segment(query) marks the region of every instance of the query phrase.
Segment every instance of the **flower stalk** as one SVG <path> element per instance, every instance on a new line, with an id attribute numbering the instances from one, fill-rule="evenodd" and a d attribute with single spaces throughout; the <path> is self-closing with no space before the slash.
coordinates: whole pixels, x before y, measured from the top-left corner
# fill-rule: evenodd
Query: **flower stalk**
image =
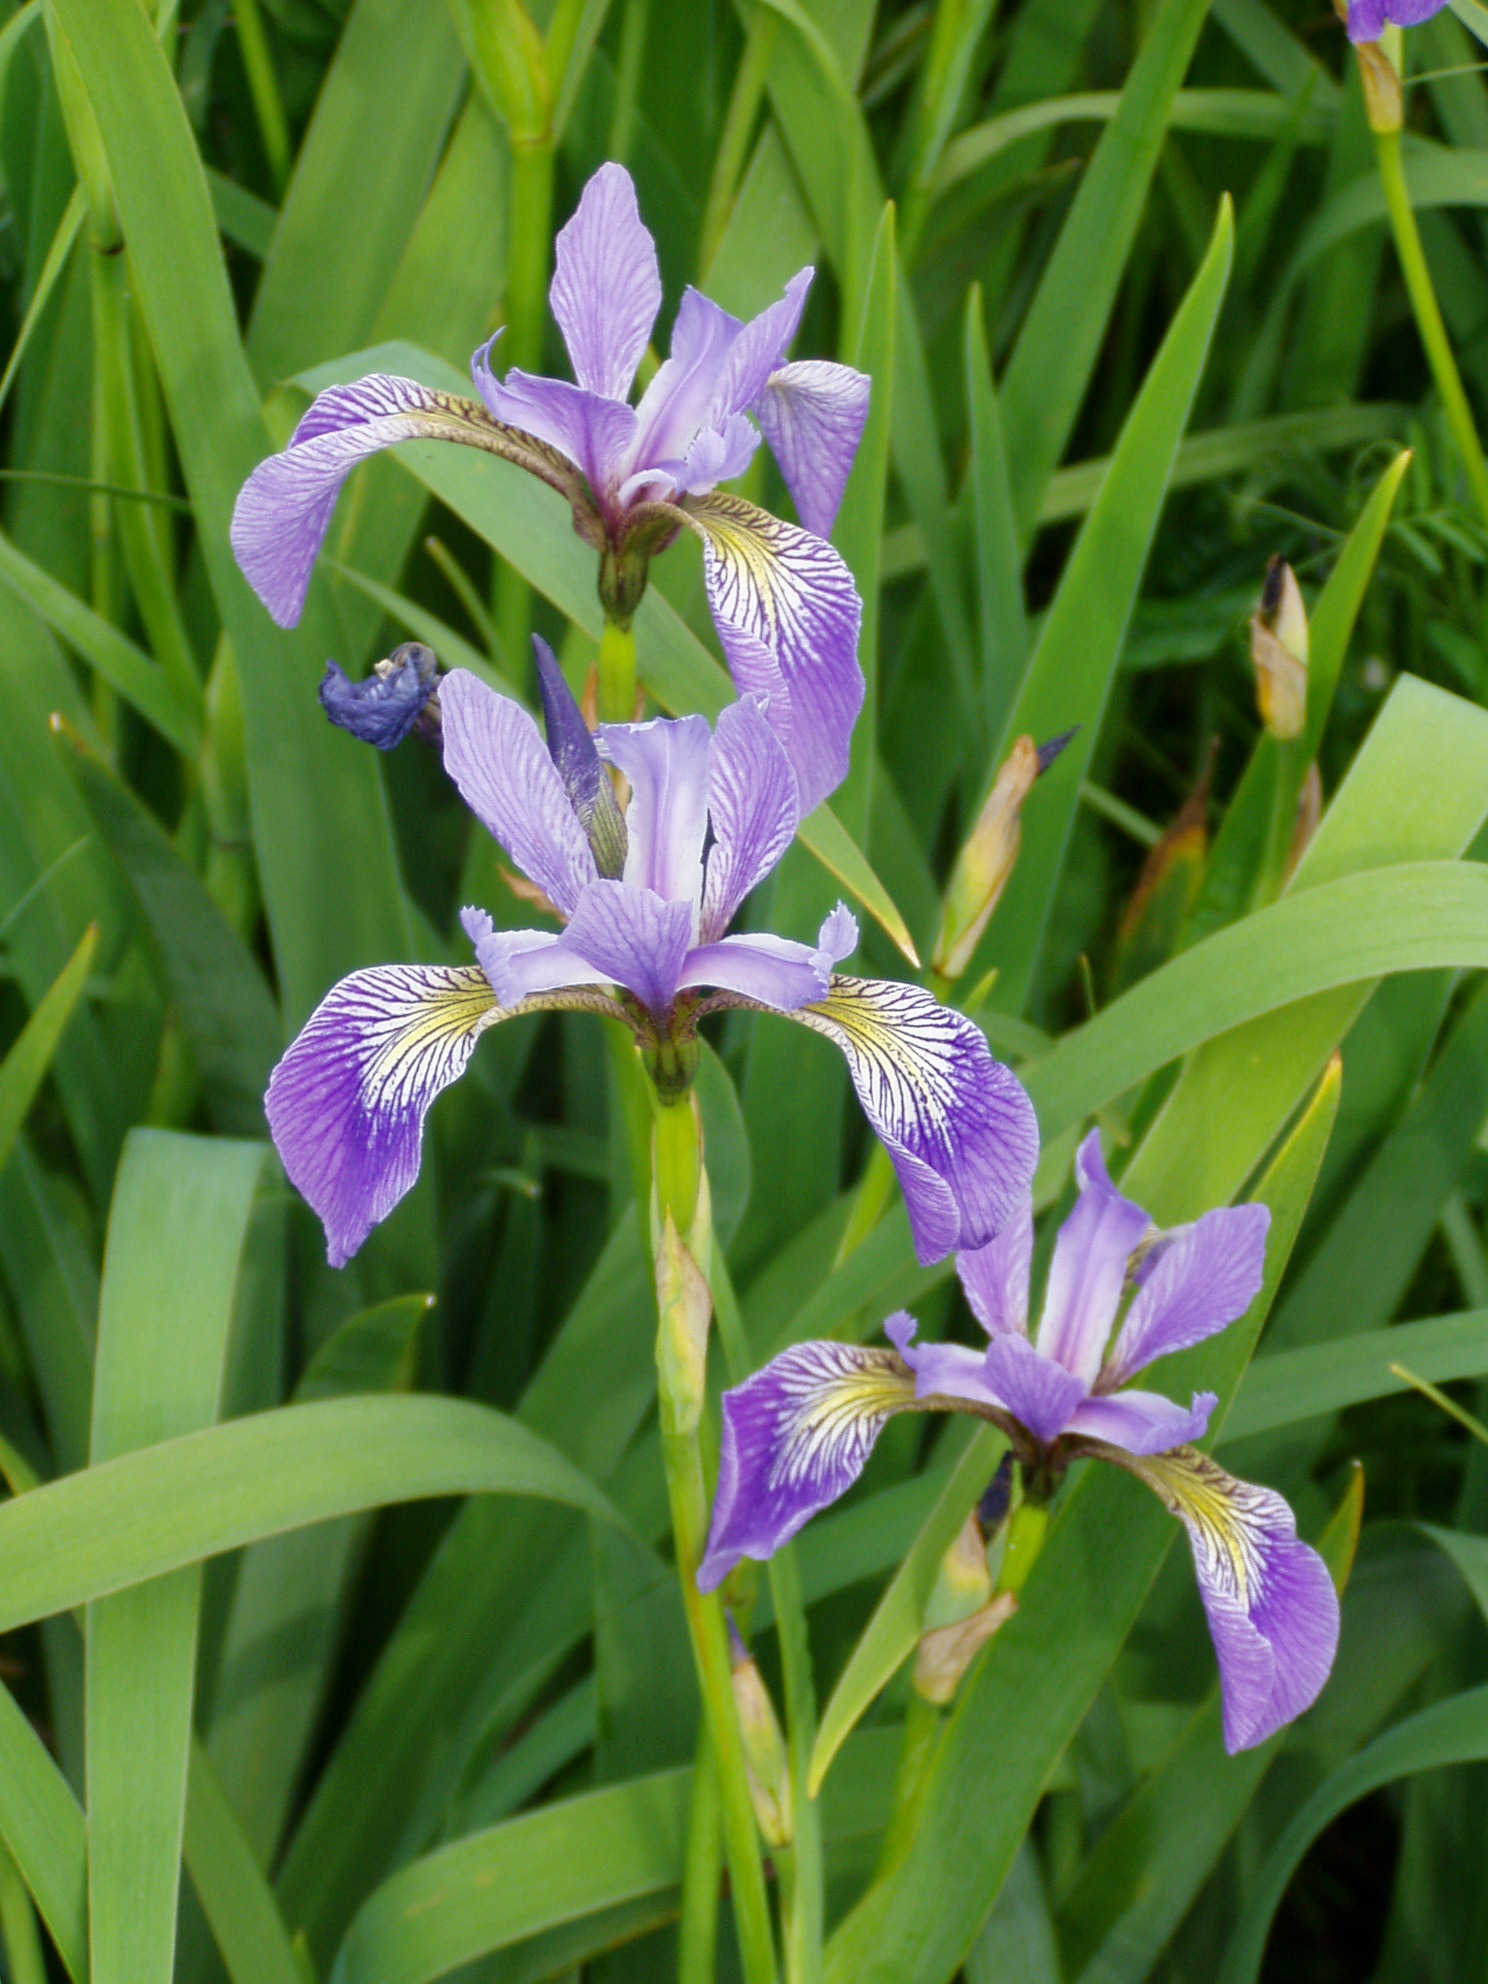
<path id="1" fill-rule="evenodd" d="M 599 710 L 601 721 L 608 723 L 630 722 L 635 714 L 637 683 L 636 643 L 632 623 L 627 619 L 623 621 L 607 616 L 602 630 L 599 654 Z"/>

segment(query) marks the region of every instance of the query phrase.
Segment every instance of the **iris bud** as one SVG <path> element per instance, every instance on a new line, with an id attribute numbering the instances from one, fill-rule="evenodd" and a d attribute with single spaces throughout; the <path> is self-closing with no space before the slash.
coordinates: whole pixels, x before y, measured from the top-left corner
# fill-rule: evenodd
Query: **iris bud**
<path id="1" fill-rule="evenodd" d="M 942 979 L 954 981 L 964 973 L 1012 871 L 1021 842 L 1020 810 L 1036 778 L 1049 767 L 1074 735 L 1073 729 L 1039 748 L 1030 736 L 1019 737 L 999 772 L 973 829 L 957 858 L 947 889 L 931 967 Z"/>
<path id="2" fill-rule="evenodd" d="M 731 1676 L 751 1799 L 762 1837 L 770 1848 L 784 1848 L 793 1840 L 793 1806 L 786 1746 L 776 1713 L 757 1666 L 730 1617 L 729 1626 Z"/>
<path id="3" fill-rule="evenodd" d="M 1251 618 L 1251 654 L 1256 673 L 1258 705 L 1263 722 L 1272 736 L 1283 742 L 1299 736 L 1305 726 L 1308 653 L 1308 628 L 1304 604 L 1292 568 L 1277 554 L 1268 563 L 1258 610 Z"/>
<path id="4" fill-rule="evenodd" d="M 669 1206 L 664 1215 L 656 1258 L 656 1286 L 659 1320 L 657 1355 L 660 1408 L 667 1433 L 693 1436 L 701 1420 L 706 1394 L 707 1343 L 712 1304 L 706 1277 L 679 1235 Z"/>
<path id="5" fill-rule="evenodd" d="M 913 1675 L 914 1690 L 926 1701 L 939 1705 L 949 1702 L 974 1656 L 1016 1608 L 1016 1599 L 1010 1591 L 994 1595 L 983 1535 L 976 1513 L 971 1514 L 944 1559 L 925 1611 L 925 1629 L 919 1643 Z"/>

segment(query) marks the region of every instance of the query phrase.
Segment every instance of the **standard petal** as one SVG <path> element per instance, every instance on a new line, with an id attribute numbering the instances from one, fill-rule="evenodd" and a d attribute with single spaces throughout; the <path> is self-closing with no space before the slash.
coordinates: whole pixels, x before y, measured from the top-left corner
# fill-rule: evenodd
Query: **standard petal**
<path id="1" fill-rule="evenodd" d="M 703 938 L 714 939 L 726 930 L 744 899 L 781 861 L 800 821 L 795 778 L 784 749 L 755 698 L 745 698 L 721 711 L 714 731 L 708 765 L 707 809 L 714 840 L 708 855 L 700 927 Z"/>
<path id="2" fill-rule="evenodd" d="M 927 1265 L 955 1248 L 984 1246 L 1019 1209 L 1037 1162 L 1038 1132 L 1032 1105 L 1013 1073 L 993 1060 L 984 1035 L 972 1022 L 922 988 L 905 983 L 836 976 L 827 997 L 793 1016 L 836 1042 L 845 1054 L 861 1106 L 892 1158 L 902 1187 L 919 1260 Z"/>
<path id="3" fill-rule="evenodd" d="M 1150 1485 L 1188 1531 L 1198 1581 L 1220 1667 L 1225 1744 L 1231 1753 L 1258 1745 L 1312 1704 L 1326 1681 L 1338 1646 L 1339 1608 L 1335 1588 L 1319 1555 L 1296 1538 L 1295 1520 L 1285 1499 L 1270 1490 L 1235 1479 L 1198 1450 L 1187 1447 L 1136 1461 L 1110 1452 Z"/>
<path id="4" fill-rule="evenodd" d="M 563 940 L 569 951 L 593 965 L 593 977 L 622 986 L 634 993 L 657 1019 L 662 1020 L 676 993 L 690 941 L 692 909 L 686 902 L 666 901 L 650 890 L 625 883 L 600 880 L 591 885 L 577 903 Z"/>
<path id="5" fill-rule="evenodd" d="M 822 997 L 828 991 L 832 962 L 828 954 L 807 944 L 766 933 L 732 935 L 690 950 L 679 981 L 683 987 L 712 986 L 737 994 L 751 1002 L 786 1014 Z"/>
<path id="6" fill-rule="evenodd" d="M 1029 1285 L 1033 1242 L 1032 1194 L 1028 1194 L 1000 1234 L 986 1246 L 958 1253 L 956 1267 L 972 1312 L 991 1337 L 1007 1334 L 1027 1335 Z"/>
<path id="7" fill-rule="evenodd" d="M 739 693 L 765 695 L 768 720 L 787 751 L 796 775 L 802 814 L 813 810 L 846 776 L 851 733 L 863 700 L 864 682 L 856 655 L 862 608 L 849 570 L 831 545 L 813 533 L 785 523 L 737 496 L 716 492 L 693 503 L 685 515 L 704 540 L 705 579 L 710 608 Z"/>
<path id="8" fill-rule="evenodd" d="M 1057 1235 L 1037 1341 L 1040 1352 L 1062 1364 L 1089 1387 L 1097 1376 L 1120 1300 L 1128 1259 L 1150 1226 L 1147 1214 L 1115 1190 L 1104 1167 L 1098 1131 L 1091 1131 L 1077 1151 L 1075 1170 L 1080 1189 L 1076 1205 Z"/>
<path id="9" fill-rule="evenodd" d="M 472 374 L 484 404 L 496 420 L 535 436 L 580 468 L 596 498 L 604 498 L 617 487 L 634 441 L 636 414 L 628 405 L 566 381 L 546 379 L 514 368 L 502 380 L 495 377 L 488 358 L 494 339 L 478 350 L 472 361 Z"/>
<path id="10" fill-rule="evenodd" d="M 1202 1438 L 1217 1400 L 1215 1393 L 1196 1393 L 1188 1409 L 1159 1394 L 1141 1390 L 1128 1390 L 1107 1396 L 1093 1396 L 1077 1407 L 1069 1420 L 1068 1431 L 1120 1447 L 1133 1455 L 1157 1454 Z"/>
<path id="11" fill-rule="evenodd" d="M 357 971 L 332 988 L 273 1071 L 264 1103 L 269 1125 L 287 1174 L 324 1223 L 330 1265 L 341 1267 L 410 1188 L 418 1176 L 424 1116 L 437 1095 L 464 1071 L 480 1032 L 504 1016 L 482 971 L 475 967 L 389 966 Z"/>
<path id="12" fill-rule="evenodd" d="M 916 1321 L 907 1311 L 900 1311 L 886 1319 L 883 1330 L 915 1375 L 917 1399 L 927 1402 L 938 1399 L 960 1399 L 975 1405 L 1006 1411 L 1006 1403 L 988 1382 L 985 1355 L 960 1344 L 937 1342 L 916 1345 L 913 1340 L 917 1329 Z"/>
<path id="13" fill-rule="evenodd" d="M 637 431 L 631 467 L 638 474 L 683 457 L 698 427 L 703 424 L 728 353 L 741 328 L 740 322 L 694 288 L 684 289 L 673 330 L 670 352 L 643 395 L 636 410 Z"/>
<path id="14" fill-rule="evenodd" d="M 1138 1289 L 1124 1322 L 1103 1383 L 1120 1384 L 1159 1357 L 1189 1347 L 1226 1327 L 1244 1313 L 1262 1286 L 1269 1210 L 1261 1204 L 1214 1210 L 1190 1225 L 1164 1233 L 1141 1266 Z"/>
<path id="15" fill-rule="evenodd" d="M 648 889 L 667 900 L 686 902 L 696 910 L 702 890 L 702 854 L 707 822 L 711 737 L 706 718 L 695 715 L 676 719 L 656 719 L 643 724 L 602 726 L 598 735 L 601 754 L 620 769 L 632 788 L 626 815 L 628 842 L 624 879 L 629 886 Z"/>
<path id="16" fill-rule="evenodd" d="M 990 1387 L 1004 1400 L 1008 1409 L 1040 1442 L 1051 1443 L 1070 1425 L 1073 1414 L 1088 1394 L 1086 1386 L 1057 1362 L 1043 1355 L 1021 1334 L 1007 1333 L 994 1337 L 985 1354 L 986 1379 Z"/>
<path id="17" fill-rule="evenodd" d="M 498 1003 L 508 1009 L 529 997 L 584 985 L 597 987 L 606 982 L 590 962 L 566 942 L 566 933 L 497 929 L 488 913 L 475 908 L 464 908 L 460 919 Z"/>
<path id="18" fill-rule="evenodd" d="M 731 416 L 757 405 L 769 378 L 779 367 L 796 332 L 815 271 L 808 265 L 789 281 L 782 297 L 742 326 L 729 348 L 717 380 L 706 420 L 710 426 L 720 426 Z"/>
<path id="19" fill-rule="evenodd" d="M 239 492 L 229 535 L 238 564 L 277 624 L 288 628 L 300 618 L 313 568 L 343 482 L 358 462 L 403 440 L 429 438 L 463 442 L 512 459 L 568 494 L 575 487 L 571 468 L 539 438 L 504 424 L 479 403 L 391 375 L 371 375 L 321 394 L 300 421 L 287 448 L 258 465 Z"/>
<path id="20" fill-rule="evenodd" d="M 513 700 L 498 695 L 469 671 L 453 670 L 441 682 L 443 763 L 466 803 L 527 876 L 568 916 L 586 887 L 598 877 L 589 841 L 565 794 L 562 779 L 531 717 Z"/>
<path id="21" fill-rule="evenodd" d="M 867 418 L 871 388 L 869 377 L 846 366 L 822 360 L 809 360 L 787 365 L 771 374 L 754 410 L 765 438 L 779 465 L 803 526 L 824 538 L 831 532 Z"/>
<path id="22" fill-rule="evenodd" d="M 532 642 L 548 749 L 570 805 L 587 838 L 600 875 L 616 880 L 623 874 L 628 844 L 626 827 L 613 786 L 579 706 L 548 643 L 535 633 Z"/>
<path id="23" fill-rule="evenodd" d="M 860 1475 L 882 1426 L 891 1415 L 915 1405 L 914 1379 L 893 1351 L 824 1341 L 794 1345 L 740 1386 L 723 1394 L 719 1476 L 707 1549 L 697 1577 L 701 1590 L 715 1589 L 743 1556 L 765 1560 L 821 1509 L 842 1495 Z"/>
<path id="24" fill-rule="evenodd" d="M 663 297 L 654 241 L 640 219 L 634 185 L 624 166 L 606 162 L 587 182 L 574 215 L 557 234 L 554 247 L 555 270 L 548 296 L 579 385 L 616 401 L 626 399 Z"/>

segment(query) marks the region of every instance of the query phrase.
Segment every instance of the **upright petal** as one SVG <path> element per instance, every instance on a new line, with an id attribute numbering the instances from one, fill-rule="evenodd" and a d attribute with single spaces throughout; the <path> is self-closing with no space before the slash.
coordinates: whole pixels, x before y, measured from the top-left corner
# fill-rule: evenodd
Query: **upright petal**
<path id="1" fill-rule="evenodd" d="M 786 750 L 795 771 L 802 814 L 814 809 L 846 776 L 851 733 L 864 697 L 864 680 L 856 657 L 862 607 L 846 564 L 825 539 L 783 522 L 737 496 L 716 492 L 693 503 L 686 515 L 704 539 L 705 578 L 710 609 L 740 694 L 762 693 L 768 700 L 767 718 Z"/>
<path id="2" fill-rule="evenodd" d="M 419 1169 L 423 1120 L 436 1095 L 463 1073 L 480 1032 L 503 1017 L 483 972 L 474 967 L 390 966 L 357 971 L 332 988 L 273 1071 L 264 1103 L 271 1131 L 288 1176 L 323 1221 L 330 1265 L 341 1267 L 415 1182 Z"/>
<path id="3" fill-rule="evenodd" d="M 618 880 L 623 873 L 628 846 L 627 830 L 609 774 L 600 759 L 592 733 L 548 643 L 535 633 L 532 642 L 548 749 L 570 805 L 587 838 L 600 876 Z"/>
<path id="4" fill-rule="evenodd" d="M 1139 1270 L 1139 1285 L 1121 1330 L 1103 1384 L 1118 1385 L 1160 1356 L 1186 1348 L 1227 1327 L 1245 1312 L 1261 1287 L 1270 1214 L 1263 1204 L 1213 1210 L 1190 1225 L 1163 1234 Z"/>
<path id="5" fill-rule="evenodd" d="M 237 563 L 278 625 L 289 627 L 300 618 L 313 568 L 343 482 L 358 462 L 403 440 L 429 438 L 462 442 L 513 460 L 569 495 L 575 486 L 571 468 L 538 437 L 503 423 L 478 402 L 431 389 L 403 377 L 376 374 L 320 394 L 298 424 L 287 448 L 258 465 L 237 496 L 230 536 Z"/>
<path id="6" fill-rule="evenodd" d="M 543 378 L 513 368 L 504 379 L 496 379 L 488 360 L 494 338 L 476 352 L 472 360 L 472 375 L 485 406 L 495 419 L 536 437 L 580 468 L 596 498 L 605 499 L 618 485 L 635 438 L 636 414 L 628 405 L 566 381 Z"/>
<path id="7" fill-rule="evenodd" d="M 866 421 L 872 385 L 868 376 L 846 366 L 822 360 L 806 360 L 787 365 L 771 374 L 755 409 L 762 432 L 782 472 L 803 526 L 822 537 L 830 535 Z"/>
<path id="8" fill-rule="evenodd" d="M 624 166 L 606 162 L 587 182 L 575 213 L 556 237 L 550 300 L 580 386 L 616 401 L 626 399 L 661 303 L 662 293 L 655 243 L 640 219 L 634 185 Z"/>
<path id="9" fill-rule="evenodd" d="M 697 433 L 689 444 L 678 473 L 670 477 L 676 494 L 707 493 L 719 483 L 744 475 L 759 444 L 761 435 L 744 414 L 732 414 L 720 428 L 705 427 Z"/>
<path id="10" fill-rule="evenodd" d="M 653 891 L 626 883 L 600 880 L 581 896 L 562 941 L 570 952 L 594 966 L 593 977 L 622 986 L 634 993 L 658 1020 L 662 1019 L 676 994 L 690 940 L 692 912 L 688 903 L 664 900 Z"/>
<path id="11" fill-rule="evenodd" d="M 982 1032 L 962 1014 L 940 1004 L 927 990 L 910 984 L 836 976 L 827 997 L 793 1016 L 835 1041 L 844 1053 L 861 1106 L 895 1163 L 920 1261 L 927 1265 L 955 1248 L 984 1246 L 1018 1210 L 1038 1160 L 1038 1129 L 1032 1106 L 1016 1076 L 993 1060 Z"/>
<path id="12" fill-rule="evenodd" d="M 797 1533 L 810 1517 L 842 1495 L 858 1478 L 888 1417 L 915 1405 L 914 1379 L 891 1350 L 811 1341 L 788 1349 L 740 1386 L 725 1392 L 718 1482 L 707 1549 L 697 1577 L 701 1590 L 715 1589 L 743 1556 L 764 1560 Z"/>
<path id="13" fill-rule="evenodd" d="M 443 761 L 466 803 L 527 876 L 538 885 L 563 914 L 571 915 L 584 889 L 598 877 L 590 844 L 565 794 L 562 779 L 531 718 L 515 701 L 498 695 L 469 671 L 453 670 L 441 682 Z"/>
<path id="14" fill-rule="evenodd" d="M 1200 1590 L 1220 1667 L 1225 1744 L 1231 1753 L 1258 1745 L 1311 1705 L 1328 1679 L 1338 1642 L 1339 1608 L 1335 1588 L 1319 1555 L 1297 1539 L 1294 1517 L 1285 1500 L 1273 1491 L 1237 1480 L 1196 1449 L 1186 1447 L 1135 1461 L 1111 1449 L 1106 1457 L 1122 1461 L 1152 1488 L 1187 1529 Z"/>
<path id="15" fill-rule="evenodd" d="M 744 698 L 722 710 L 715 728 L 709 757 L 707 806 L 714 841 L 707 857 L 700 928 L 705 941 L 725 932 L 744 899 L 780 862 L 800 821 L 795 778 L 784 749 L 755 698 Z"/>
<path id="16" fill-rule="evenodd" d="M 1070 1425 L 1072 1416 L 1087 1395 L 1087 1387 L 1064 1367 L 1035 1349 L 1025 1336 L 1010 1332 L 994 1337 L 984 1357 L 987 1384 L 1004 1400 L 1009 1410 L 1038 1441 L 1051 1444 Z"/>
<path id="17" fill-rule="evenodd" d="M 713 986 L 736 994 L 752 1003 L 788 1014 L 822 997 L 828 990 L 832 962 L 828 954 L 807 944 L 768 933 L 752 933 L 725 937 L 690 950 L 679 983 L 686 987 Z"/>
<path id="18" fill-rule="evenodd" d="M 1032 1197 L 1030 1193 L 998 1236 L 984 1247 L 960 1252 L 955 1265 L 972 1312 L 991 1337 L 1007 1334 L 1027 1335 L 1029 1287 L 1033 1241 Z"/>
<path id="19" fill-rule="evenodd" d="M 1141 1390 L 1125 1390 L 1109 1396 L 1092 1396 L 1076 1408 L 1069 1421 L 1068 1431 L 1117 1446 L 1134 1455 L 1159 1454 L 1204 1437 L 1217 1398 L 1213 1392 L 1197 1393 L 1187 1409 L 1160 1394 Z"/>
<path id="20" fill-rule="evenodd" d="M 624 774 L 632 789 L 626 816 L 628 844 L 624 875 L 627 885 L 650 890 L 667 900 L 699 904 L 702 886 L 702 854 L 707 822 L 711 737 L 706 718 L 696 715 L 675 719 L 656 719 L 643 724 L 602 726 L 598 736 L 600 752 Z"/>
<path id="21" fill-rule="evenodd" d="M 729 417 L 757 405 L 767 381 L 779 366 L 795 334 L 815 272 L 809 265 L 790 280 L 781 299 L 743 325 L 729 347 L 706 415 L 709 426 L 721 426 Z"/>
<path id="22" fill-rule="evenodd" d="M 739 321 L 690 286 L 684 290 L 672 334 L 670 352 L 643 395 L 636 410 L 637 430 L 631 469 L 642 473 L 662 463 L 680 461 L 707 413 L 726 357 L 741 328 Z"/>
<path id="23" fill-rule="evenodd" d="M 1076 1205 L 1058 1234 L 1051 1263 L 1043 1313 L 1037 1340 L 1039 1352 L 1056 1360 L 1090 1386 L 1097 1375 L 1120 1300 L 1129 1257 L 1150 1226 L 1147 1214 L 1115 1190 L 1104 1167 L 1098 1130 L 1090 1132 L 1077 1152 L 1075 1168 L 1080 1190 Z"/>

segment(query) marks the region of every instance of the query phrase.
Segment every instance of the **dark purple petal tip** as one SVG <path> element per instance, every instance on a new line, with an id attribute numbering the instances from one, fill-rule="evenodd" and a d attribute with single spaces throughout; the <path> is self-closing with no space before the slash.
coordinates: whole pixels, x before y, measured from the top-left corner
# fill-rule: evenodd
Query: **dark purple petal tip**
<path id="1" fill-rule="evenodd" d="M 437 660 L 431 648 L 412 641 L 400 647 L 368 677 L 354 683 L 334 661 L 328 661 L 318 694 L 329 721 L 384 752 L 401 743 L 414 727 L 437 686 Z"/>

